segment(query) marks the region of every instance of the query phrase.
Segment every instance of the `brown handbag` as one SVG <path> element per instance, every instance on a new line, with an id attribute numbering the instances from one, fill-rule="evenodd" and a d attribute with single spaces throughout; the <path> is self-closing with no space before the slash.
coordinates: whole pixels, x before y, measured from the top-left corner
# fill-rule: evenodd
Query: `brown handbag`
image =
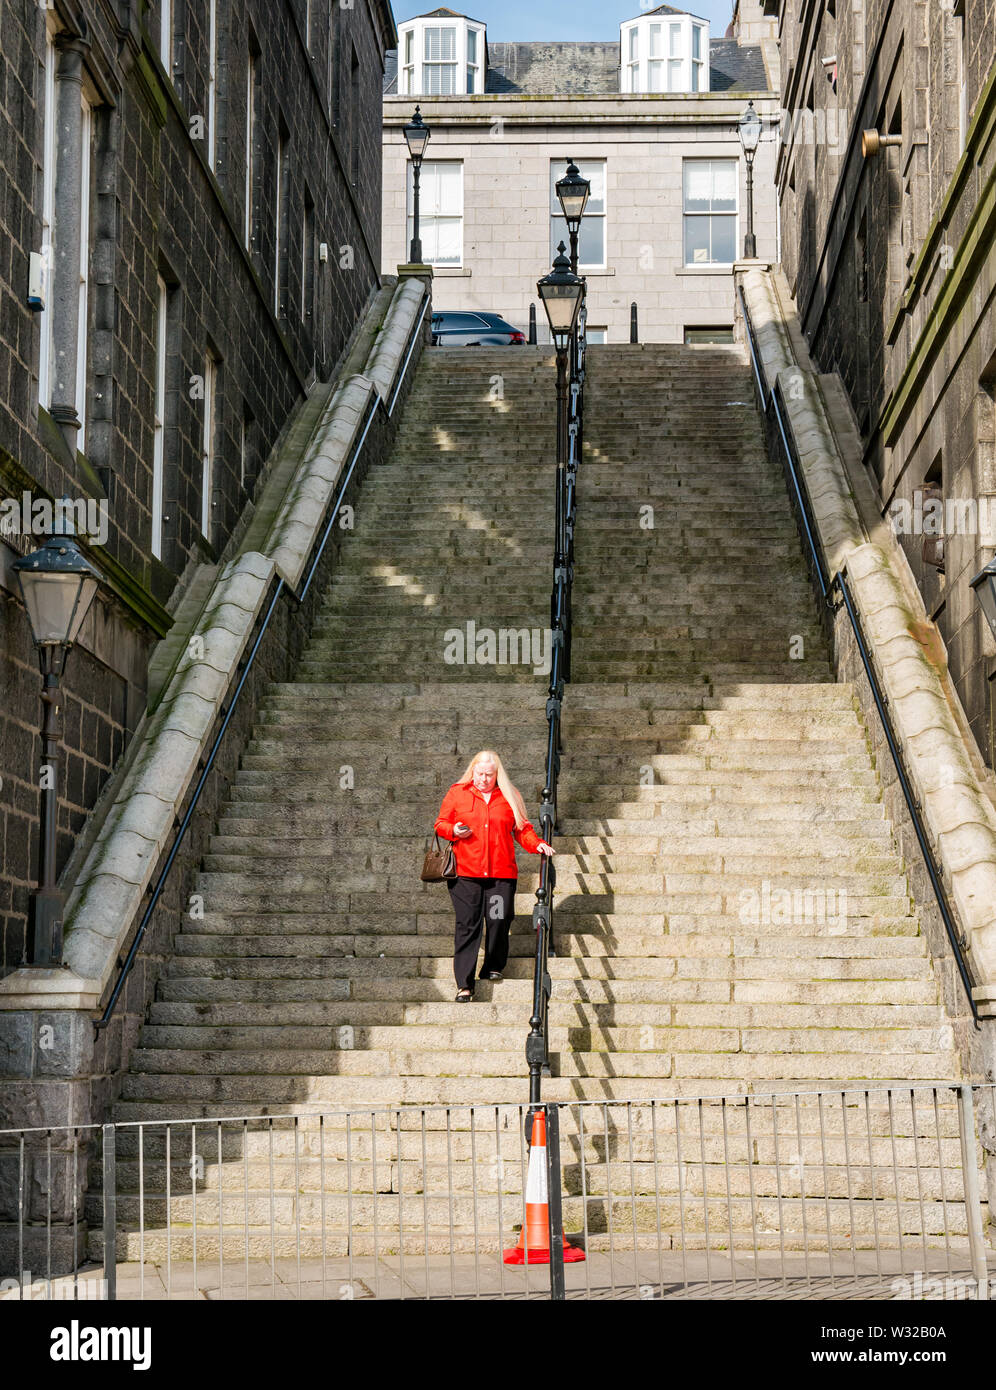
<path id="1" fill-rule="evenodd" d="M 457 875 L 455 856 L 452 845 L 447 842 L 445 850 L 441 847 L 438 833 L 434 833 L 434 847 L 427 849 L 424 860 L 420 877 L 422 882 L 441 882 L 455 879 Z"/>

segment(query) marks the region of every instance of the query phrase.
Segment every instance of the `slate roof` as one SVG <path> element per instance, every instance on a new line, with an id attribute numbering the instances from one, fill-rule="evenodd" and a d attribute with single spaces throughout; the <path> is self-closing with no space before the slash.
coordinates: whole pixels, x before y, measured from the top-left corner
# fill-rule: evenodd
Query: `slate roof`
<path id="1" fill-rule="evenodd" d="M 601 95 L 619 93 L 620 46 L 618 42 L 543 42 L 499 43 L 489 41 L 487 45 L 488 63 L 484 90 L 489 94 L 562 95 Z M 736 40 L 711 38 L 710 43 L 710 90 L 717 92 L 736 91 L 767 91 L 768 85 L 761 49 L 755 45 L 741 45 Z M 384 94 L 397 94 L 397 51 L 385 55 Z"/>

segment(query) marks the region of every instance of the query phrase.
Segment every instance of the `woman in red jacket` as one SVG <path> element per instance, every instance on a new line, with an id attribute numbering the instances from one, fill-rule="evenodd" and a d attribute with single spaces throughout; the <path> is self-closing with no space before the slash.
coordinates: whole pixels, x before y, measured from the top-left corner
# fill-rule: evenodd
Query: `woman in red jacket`
<path id="1" fill-rule="evenodd" d="M 471 1002 L 474 993 L 475 971 L 482 931 L 486 919 L 485 951 L 481 977 L 499 982 L 507 960 L 510 928 L 514 915 L 514 898 L 517 876 L 514 841 L 530 852 L 553 855 L 552 846 L 541 840 L 528 820 L 523 797 L 509 779 L 499 756 L 489 749 L 477 753 L 459 780 L 448 789 L 434 827 L 440 836 L 453 842 L 458 877 L 448 883 L 455 914 L 454 972 L 458 989 L 455 1002 Z"/>

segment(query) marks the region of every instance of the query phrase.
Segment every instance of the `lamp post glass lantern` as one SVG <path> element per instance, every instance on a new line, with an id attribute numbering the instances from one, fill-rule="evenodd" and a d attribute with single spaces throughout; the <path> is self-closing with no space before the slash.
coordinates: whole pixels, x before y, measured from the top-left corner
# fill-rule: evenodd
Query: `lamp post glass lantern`
<path id="1" fill-rule="evenodd" d="M 43 717 L 41 733 L 42 749 L 38 887 L 31 893 L 29 917 L 30 965 L 53 966 L 61 964 L 63 899 L 56 883 L 58 776 L 61 696 L 60 683 L 69 651 L 76 639 L 101 580 L 100 572 L 85 558 L 67 523 L 63 531 L 54 533 L 39 549 L 13 563 L 12 568 L 17 577 L 41 669 Z"/>
<path id="2" fill-rule="evenodd" d="M 747 200 L 747 227 L 744 246 L 744 255 L 746 259 L 755 259 L 757 254 L 756 241 L 753 225 L 753 163 L 760 139 L 762 128 L 761 119 L 751 99 L 739 118 L 738 131 L 746 162 Z"/>
<path id="3" fill-rule="evenodd" d="M 987 623 L 994 637 L 996 637 L 996 556 L 994 556 L 970 582 L 970 586 L 974 590 Z"/>
<path id="4" fill-rule="evenodd" d="M 566 254 L 565 242 L 560 242 L 551 272 L 537 283 L 537 290 L 546 311 L 554 344 L 558 354 L 566 353 L 570 338 L 577 322 L 581 301 L 583 282 L 572 270 Z"/>
<path id="5" fill-rule="evenodd" d="M 576 327 L 582 298 L 584 282 L 571 270 L 570 263 L 565 253 L 565 244 L 561 241 L 551 271 L 537 283 L 537 290 L 545 308 L 556 353 L 557 377 L 557 467 L 563 467 L 567 458 L 567 433 L 568 356 L 573 333 Z M 558 539 L 561 529 L 558 509 Z"/>
<path id="6" fill-rule="evenodd" d="M 576 164 L 568 156 L 568 167 L 566 173 L 556 184 L 556 192 L 568 230 L 570 239 L 570 264 L 572 272 L 577 273 L 578 265 L 578 243 L 580 226 L 586 207 L 590 192 L 590 181 L 582 177 Z"/>
<path id="7" fill-rule="evenodd" d="M 419 222 L 420 170 L 426 147 L 432 133 L 424 123 L 420 110 L 420 106 L 416 106 L 415 112 L 411 121 L 405 124 L 403 130 L 413 167 L 413 225 L 410 249 L 410 264 L 422 264 L 422 249 Z"/>

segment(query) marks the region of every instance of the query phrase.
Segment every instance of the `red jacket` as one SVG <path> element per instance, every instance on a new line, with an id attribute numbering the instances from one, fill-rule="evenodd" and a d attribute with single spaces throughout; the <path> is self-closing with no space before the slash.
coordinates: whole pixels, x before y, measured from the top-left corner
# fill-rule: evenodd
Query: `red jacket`
<path id="1" fill-rule="evenodd" d="M 536 853 L 542 840 L 528 821 L 517 832 L 512 808 L 496 784 L 488 803 L 473 784 L 454 783 L 445 795 L 434 829 L 440 836 L 453 842 L 458 876 L 469 877 L 517 879 L 514 840 L 529 852 Z M 454 826 L 457 821 L 469 826 L 472 834 L 462 839 L 455 836 Z"/>

